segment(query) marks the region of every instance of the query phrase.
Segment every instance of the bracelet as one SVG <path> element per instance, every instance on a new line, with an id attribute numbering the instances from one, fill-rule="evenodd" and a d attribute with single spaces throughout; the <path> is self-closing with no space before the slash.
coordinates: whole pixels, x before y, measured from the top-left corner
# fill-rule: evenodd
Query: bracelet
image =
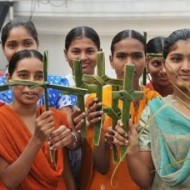
<path id="1" fill-rule="evenodd" d="M 71 134 L 74 138 L 74 140 L 73 144 L 70 149 L 75 149 L 77 145 L 77 139 L 78 141 L 77 135 L 73 132 L 71 132 Z"/>

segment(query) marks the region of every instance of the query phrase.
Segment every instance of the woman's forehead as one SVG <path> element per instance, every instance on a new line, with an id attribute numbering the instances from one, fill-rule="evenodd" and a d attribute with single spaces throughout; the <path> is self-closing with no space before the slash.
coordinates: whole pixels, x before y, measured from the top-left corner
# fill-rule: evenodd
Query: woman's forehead
<path id="1" fill-rule="evenodd" d="M 136 50 L 139 51 L 137 50 L 142 51 L 144 51 L 144 46 L 139 40 L 132 38 L 126 38 L 118 42 L 113 46 L 115 46 L 115 50 L 120 48 L 124 48 Z"/>

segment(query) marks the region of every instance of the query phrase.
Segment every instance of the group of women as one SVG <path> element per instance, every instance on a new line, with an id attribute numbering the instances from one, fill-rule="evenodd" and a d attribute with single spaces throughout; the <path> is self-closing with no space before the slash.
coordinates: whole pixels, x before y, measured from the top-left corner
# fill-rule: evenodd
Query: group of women
<path id="1" fill-rule="evenodd" d="M 88 96 L 86 102 L 86 113 L 81 112 L 77 105 L 77 98 L 73 95 L 64 95 L 58 90 L 48 88 L 49 110 L 44 109 L 44 98 L 43 89 L 40 85 L 35 87 L 17 85 L 6 91 L 0 92 L 0 99 L 1 103 L 0 114 L 0 189 L 41 189 L 72 190 L 76 189 L 87 190 L 109 190 L 114 189 L 123 190 L 128 189 L 132 190 L 141 189 L 189 189 L 189 147 L 190 143 L 188 126 L 190 121 L 189 101 L 190 67 L 190 29 L 182 29 L 173 32 L 168 38 L 158 37 L 151 39 L 147 44 L 143 36 L 135 30 L 123 30 L 114 36 L 111 43 L 110 63 L 116 73 L 117 79 L 124 79 L 124 65 L 131 63 L 135 66 L 133 85 L 135 90 L 142 91 L 144 95 L 141 100 L 132 101 L 130 108 L 129 133 L 123 130 L 121 120 L 118 120 L 116 127 L 112 129 L 112 118 L 105 114 L 101 109 L 107 102 L 101 102 L 93 95 Z M 1 36 L 2 48 L 8 62 L 8 69 L 4 75 L 0 77 L 0 86 L 12 80 L 31 81 L 39 84 L 44 82 L 43 55 L 38 51 L 39 41 L 36 29 L 31 21 L 17 19 L 7 23 L 2 30 Z M 66 36 L 64 52 L 66 59 L 72 70 L 72 74 L 62 77 L 63 76 L 48 75 L 48 82 L 65 86 L 75 86 L 73 74 L 73 59 L 81 60 L 83 74 L 93 75 L 96 66 L 97 52 L 102 51 L 99 36 L 93 28 L 86 26 L 72 28 Z M 112 150 L 113 145 L 120 146 L 128 146 L 125 159 L 118 163 L 113 163 Z M 99 146 L 94 146 L 92 140 L 94 125 L 103 119 Z M 83 140 L 80 133 L 81 127 L 85 119 L 88 121 L 88 136 Z M 146 87 L 139 82 L 146 67 L 150 80 Z M 110 91 L 109 85 L 103 89 L 103 96 L 107 96 Z M 51 160 L 51 152 L 55 153 L 55 164 Z M 118 102 L 118 107 L 122 109 L 122 102 Z"/>

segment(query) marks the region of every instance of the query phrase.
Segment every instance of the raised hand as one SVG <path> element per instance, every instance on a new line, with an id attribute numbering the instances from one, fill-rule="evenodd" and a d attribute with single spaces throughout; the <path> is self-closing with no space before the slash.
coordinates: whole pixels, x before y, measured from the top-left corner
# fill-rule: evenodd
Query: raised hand
<path id="1" fill-rule="evenodd" d="M 62 126 L 59 126 L 59 128 L 55 129 L 50 135 L 48 139 L 49 145 L 50 143 L 50 149 L 56 149 L 70 145 L 72 143 L 72 139 L 71 130 L 64 125 L 60 125 Z"/>
<path id="2" fill-rule="evenodd" d="M 102 104 L 103 103 L 99 102 L 97 98 L 93 98 L 95 99 L 91 100 L 88 106 L 87 111 L 87 120 L 89 124 L 89 126 L 92 126 L 97 122 L 101 120 L 103 115 L 103 111 L 101 110 Z"/>
<path id="3" fill-rule="evenodd" d="M 74 129 L 79 133 L 81 132 L 81 128 L 83 124 L 85 119 L 86 113 L 81 111 L 76 105 L 74 108 L 73 106 L 72 112 L 72 116 L 71 116 L 73 120 L 74 125 Z"/>
<path id="4" fill-rule="evenodd" d="M 129 121 L 129 131 L 128 133 L 122 128 L 123 124 L 121 120 L 118 120 L 117 124 L 115 128 L 115 131 L 112 143 L 119 146 L 129 146 L 128 151 L 128 152 L 131 151 L 137 151 L 137 152 L 139 151 L 138 146 L 138 134 L 136 129 L 137 125 L 133 124 L 131 118 Z"/>
<path id="5" fill-rule="evenodd" d="M 113 148 L 113 144 L 115 143 L 113 143 L 114 139 L 114 136 L 116 132 L 113 128 L 112 130 L 112 127 L 108 127 L 105 133 L 105 137 L 104 135 L 105 139 L 105 140 L 110 147 L 111 148 Z"/>
<path id="6" fill-rule="evenodd" d="M 115 128 L 115 130 L 113 142 L 115 145 L 123 146 L 127 146 L 128 144 L 128 136 L 127 132 L 124 132 L 126 131 L 122 128 L 123 126 L 123 124 L 121 120 L 118 120 L 117 124 Z"/>
<path id="7" fill-rule="evenodd" d="M 36 124 L 34 130 L 34 134 L 32 135 L 42 143 L 49 138 L 51 133 L 53 132 L 55 128 L 54 127 L 55 125 L 53 116 L 53 112 L 50 110 L 48 111 L 46 111 L 41 114 L 36 120 Z"/>

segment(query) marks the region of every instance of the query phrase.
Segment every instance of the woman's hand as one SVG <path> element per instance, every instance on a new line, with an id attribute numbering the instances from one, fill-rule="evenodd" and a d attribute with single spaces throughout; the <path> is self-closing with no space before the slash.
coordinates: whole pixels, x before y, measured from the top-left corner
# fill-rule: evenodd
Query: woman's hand
<path id="1" fill-rule="evenodd" d="M 113 147 L 114 142 L 113 144 L 115 133 L 117 132 L 113 129 L 111 128 L 113 127 L 108 127 L 106 131 L 104 136 L 105 138 L 105 143 L 106 141 L 110 148 L 114 148 Z"/>
<path id="2" fill-rule="evenodd" d="M 34 131 L 34 135 L 32 135 L 42 143 L 49 138 L 50 134 L 52 133 L 55 128 L 54 127 L 55 125 L 53 116 L 53 112 L 50 110 L 48 111 L 46 111 L 41 114 L 36 120 L 36 125 Z"/>
<path id="3" fill-rule="evenodd" d="M 117 124 L 115 128 L 115 131 L 113 141 L 114 144 L 120 146 L 127 146 L 128 144 L 128 135 L 126 131 L 122 128 L 123 126 L 123 124 L 121 120 L 122 119 L 118 120 Z"/>
<path id="4" fill-rule="evenodd" d="M 121 120 L 118 120 L 117 124 L 115 128 L 116 131 L 114 135 L 113 142 L 115 145 L 120 146 L 128 146 L 128 150 L 127 153 L 136 152 L 140 151 L 139 150 L 138 139 L 138 134 L 136 130 L 137 125 L 133 124 L 131 118 L 129 121 L 129 129 L 128 133 L 122 128 L 123 126 L 123 124 Z"/>
<path id="5" fill-rule="evenodd" d="M 109 148 L 113 148 L 113 144 L 115 144 L 117 146 L 127 146 L 128 144 L 128 142 L 127 137 L 128 137 L 127 133 L 123 130 L 122 126 L 123 126 L 121 119 L 119 120 L 118 120 L 117 124 L 115 128 L 116 129 L 112 129 L 112 127 L 107 128 L 107 130 L 105 134 L 105 140 L 108 144 L 111 147 Z"/>
<path id="6" fill-rule="evenodd" d="M 89 126 L 93 126 L 96 123 L 101 120 L 103 115 L 103 111 L 101 110 L 102 106 L 102 103 L 97 100 L 99 99 L 95 98 L 92 100 L 91 100 L 88 106 L 87 113 L 87 119 Z"/>
<path id="7" fill-rule="evenodd" d="M 71 130 L 64 125 L 61 125 L 61 126 L 53 131 L 50 135 L 48 141 L 50 145 L 50 149 L 56 149 L 70 145 L 72 143 L 72 139 Z"/>
<path id="8" fill-rule="evenodd" d="M 74 129 L 79 133 L 81 132 L 81 128 L 85 120 L 85 116 L 86 116 L 85 112 L 83 112 L 76 106 L 74 107 L 73 107 L 72 111 L 72 115 L 71 115 L 74 125 Z"/>

